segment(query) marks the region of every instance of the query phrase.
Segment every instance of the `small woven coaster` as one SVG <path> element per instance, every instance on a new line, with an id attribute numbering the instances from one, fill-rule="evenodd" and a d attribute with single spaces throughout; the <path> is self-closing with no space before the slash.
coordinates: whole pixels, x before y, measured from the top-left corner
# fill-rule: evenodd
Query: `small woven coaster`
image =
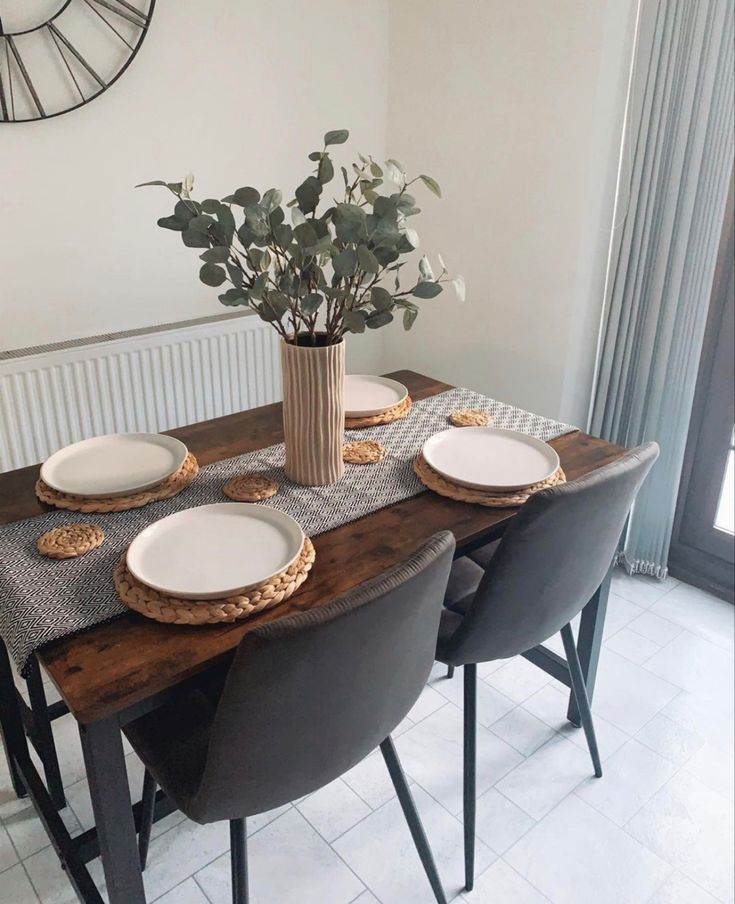
<path id="1" fill-rule="evenodd" d="M 466 487 L 450 482 L 428 465 L 420 453 L 414 461 L 414 471 L 424 485 L 438 494 L 458 501 L 478 504 L 490 507 L 512 507 L 521 505 L 534 493 L 550 487 L 565 483 L 566 477 L 561 467 L 547 480 L 508 494 L 499 494 Z"/>
<path id="2" fill-rule="evenodd" d="M 381 443 L 373 441 L 354 441 L 343 444 L 343 459 L 346 463 L 355 464 L 366 464 L 378 462 L 384 458 L 385 454 L 385 446 Z"/>
<path id="3" fill-rule="evenodd" d="M 409 395 L 404 401 L 380 414 L 372 416 L 359 418 L 345 418 L 345 429 L 359 429 L 374 426 L 387 424 L 406 416 L 410 410 L 413 403 Z"/>
<path id="4" fill-rule="evenodd" d="M 53 529 L 45 533 L 38 539 L 37 544 L 38 551 L 45 556 L 58 559 L 66 559 L 80 556 L 100 546 L 104 540 L 104 533 L 98 525 L 82 523 L 67 525 Z"/>
<path id="5" fill-rule="evenodd" d="M 487 426 L 492 422 L 492 418 L 487 412 L 477 409 L 461 409 L 451 412 L 448 418 L 451 424 L 458 427 L 477 426 Z"/>
<path id="6" fill-rule="evenodd" d="M 300 556 L 287 570 L 260 584 L 243 595 L 214 600 L 198 600 L 180 599 L 164 595 L 139 582 L 127 571 L 125 554 L 114 570 L 113 577 L 118 596 L 128 607 L 151 619 L 164 623 L 175 624 L 203 625 L 233 622 L 254 615 L 289 599 L 307 578 L 315 560 L 315 551 L 311 540 L 306 537 Z"/>
<path id="7" fill-rule="evenodd" d="M 177 494 L 187 487 L 197 476 L 199 467 L 195 457 L 189 452 L 184 463 L 178 471 L 154 487 L 126 496 L 88 498 L 59 492 L 53 489 L 40 479 L 36 482 L 35 491 L 40 501 L 58 508 L 87 513 L 105 513 L 118 512 L 141 507 L 151 502 L 169 498 Z"/>
<path id="8" fill-rule="evenodd" d="M 223 487 L 223 491 L 231 500 L 242 502 L 255 502 L 267 499 L 275 495 L 279 490 L 279 483 L 263 474 L 253 473 L 244 473 L 236 476 L 228 480 Z"/>

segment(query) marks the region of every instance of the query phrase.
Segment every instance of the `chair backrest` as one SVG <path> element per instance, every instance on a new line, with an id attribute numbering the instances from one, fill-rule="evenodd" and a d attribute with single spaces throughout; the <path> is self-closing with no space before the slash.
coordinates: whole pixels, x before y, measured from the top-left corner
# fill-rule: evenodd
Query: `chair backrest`
<path id="1" fill-rule="evenodd" d="M 422 691 L 433 663 L 439 620 L 455 544 L 450 532 L 441 532 L 430 539 L 405 562 L 326 605 L 268 623 L 244 637 L 229 671 L 213 722 L 207 757 L 194 805 L 202 821 L 253 815 L 303 796 L 340 776 L 378 746 L 405 716 Z"/>
<path id="2" fill-rule="evenodd" d="M 457 664 L 484 662 L 518 655 L 545 641 L 573 619 L 585 605 L 602 582 L 613 560 L 627 517 L 638 491 L 659 453 L 657 443 L 648 443 L 633 450 L 616 461 L 574 481 L 536 493 L 523 506 L 508 528 L 488 567 L 462 623 L 442 648 L 442 659 Z"/>

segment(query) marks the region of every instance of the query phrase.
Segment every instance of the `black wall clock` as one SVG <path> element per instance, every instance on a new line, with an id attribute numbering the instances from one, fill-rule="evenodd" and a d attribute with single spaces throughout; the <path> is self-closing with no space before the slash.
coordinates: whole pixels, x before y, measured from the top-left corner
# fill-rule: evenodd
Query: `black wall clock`
<path id="1" fill-rule="evenodd" d="M 0 123 L 25 122 L 54 117 L 78 108 L 102 94 L 123 74 L 138 52 L 148 30 L 156 0 L 0 0 Z"/>

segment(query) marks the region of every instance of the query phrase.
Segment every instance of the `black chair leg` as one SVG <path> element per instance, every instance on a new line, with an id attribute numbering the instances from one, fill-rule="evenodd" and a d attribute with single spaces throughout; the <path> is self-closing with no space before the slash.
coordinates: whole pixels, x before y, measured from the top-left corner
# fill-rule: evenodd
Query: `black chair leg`
<path id="1" fill-rule="evenodd" d="M 245 818 L 230 820 L 231 869 L 232 883 L 232 898 L 233 904 L 249 904 L 247 849 L 247 831 Z"/>
<path id="2" fill-rule="evenodd" d="M 138 838 L 138 846 L 141 870 L 145 870 L 154 816 L 156 789 L 156 782 L 150 772 L 146 769 L 143 782 L 141 816 Z"/>
<path id="3" fill-rule="evenodd" d="M 451 679 L 454 677 L 455 667 L 451 665 L 447 667 L 447 672 L 446 677 L 447 679 Z"/>
<path id="4" fill-rule="evenodd" d="M 441 883 L 431 849 L 409 788 L 391 737 L 389 736 L 381 743 L 380 748 L 423 866 L 435 896 L 438 904 L 447 904 L 447 900 Z"/>
<path id="5" fill-rule="evenodd" d="M 30 659 L 28 675 L 26 680 L 31 708 L 33 715 L 33 739 L 42 761 L 49 794 L 57 809 L 63 809 L 66 805 L 63 783 L 51 724 L 46 696 L 38 662 L 34 656 Z"/>
<path id="6" fill-rule="evenodd" d="M 561 629 L 561 635 L 568 664 L 573 692 L 587 741 L 596 777 L 602 777 L 602 769 L 589 700 L 585 683 L 571 626 L 568 624 Z"/>
<path id="7" fill-rule="evenodd" d="M 465 859 L 465 891 L 471 891 L 474 886 L 476 803 L 476 736 L 477 716 L 476 712 L 477 668 L 475 664 L 465 664 L 464 669 L 464 749 L 463 808 Z"/>

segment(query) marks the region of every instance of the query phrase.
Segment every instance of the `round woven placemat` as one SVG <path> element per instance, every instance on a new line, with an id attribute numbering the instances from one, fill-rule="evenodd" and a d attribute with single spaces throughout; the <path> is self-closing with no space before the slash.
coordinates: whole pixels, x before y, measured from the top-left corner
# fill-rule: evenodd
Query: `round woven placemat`
<path id="1" fill-rule="evenodd" d="M 224 484 L 223 491 L 231 500 L 242 502 L 255 502 L 264 500 L 273 497 L 279 490 L 279 483 L 263 474 L 253 473 L 244 473 L 231 478 Z"/>
<path id="2" fill-rule="evenodd" d="M 477 426 L 487 426 L 492 422 L 492 418 L 487 412 L 477 409 L 459 409 L 450 413 L 448 418 L 451 424 L 458 427 Z"/>
<path id="3" fill-rule="evenodd" d="M 345 422 L 346 429 L 359 429 L 374 426 L 387 424 L 406 416 L 410 411 L 412 404 L 411 396 L 407 396 L 405 400 L 382 413 L 381 414 L 367 417 L 353 418 L 346 417 Z"/>
<path id="4" fill-rule="evenodd" d="M 547 480 L 508 494 L 498 494 L 466 487 L 450 482 L 428 465 L 420 453 L 414 461 L 414 471 L 424 485 L 428 488 L 441 495 L 458 501 L 478 504 L 490 507 L 511 507 L 520 505 L 536 492 L 554 486 L 565 483 L 566 477 L 561 467 Z"/>
<path id="5" fill-rule="evenodd" d="M 365 441 L 356 441 L 348 442 L 343 445 L 343 459 L 346 463 L 355 464 L 367 464 L 377 462 L 383 459 L 385 455 L 385 446 L 381 443 L 367 440 Z"/>
<path id="6" fill-rule="evenodd" d="M 80 556 L 100 546 L 104 540 L 104 533 L 98 525 L 80 523 L 67 525 L 53 529 L 45 533 L 38 539 L 37 544 L 38 551 L 45 556 L 58 559 L 66 559 Z"/>
<path id="7" fill-rule="evenodd" d="M 311 540 L 306 537 L 300 556 L 287 570 L 260 584 L 243 595 L 214 600 L 198 600 L 180 599 L 162 594 L 136 580 L 127 569 L 124 555 L 114 570 L 113 577 L 118 596 L 128 607 L 153 620 L 171 624 L 203 625 L 233 622 L 256 614 L 288 599 L 305 581 L 315 561 L 315 551 Z"/>
<path id="8" fill-rule="evenodd" d="M 153 487 L 125 496 L 91 498 L 62 493 L 53 489 L 39 478 L 35 486 L 35 492 L 40 501 L 58 508 L 87 513 L 105 513 L 118 512 L 141 507 L 147 504 L 174 496 L 187 487 L 197 476 L 199 468 L 196 458 L 190 452 L 179 470 L 165 480 Z"/>

